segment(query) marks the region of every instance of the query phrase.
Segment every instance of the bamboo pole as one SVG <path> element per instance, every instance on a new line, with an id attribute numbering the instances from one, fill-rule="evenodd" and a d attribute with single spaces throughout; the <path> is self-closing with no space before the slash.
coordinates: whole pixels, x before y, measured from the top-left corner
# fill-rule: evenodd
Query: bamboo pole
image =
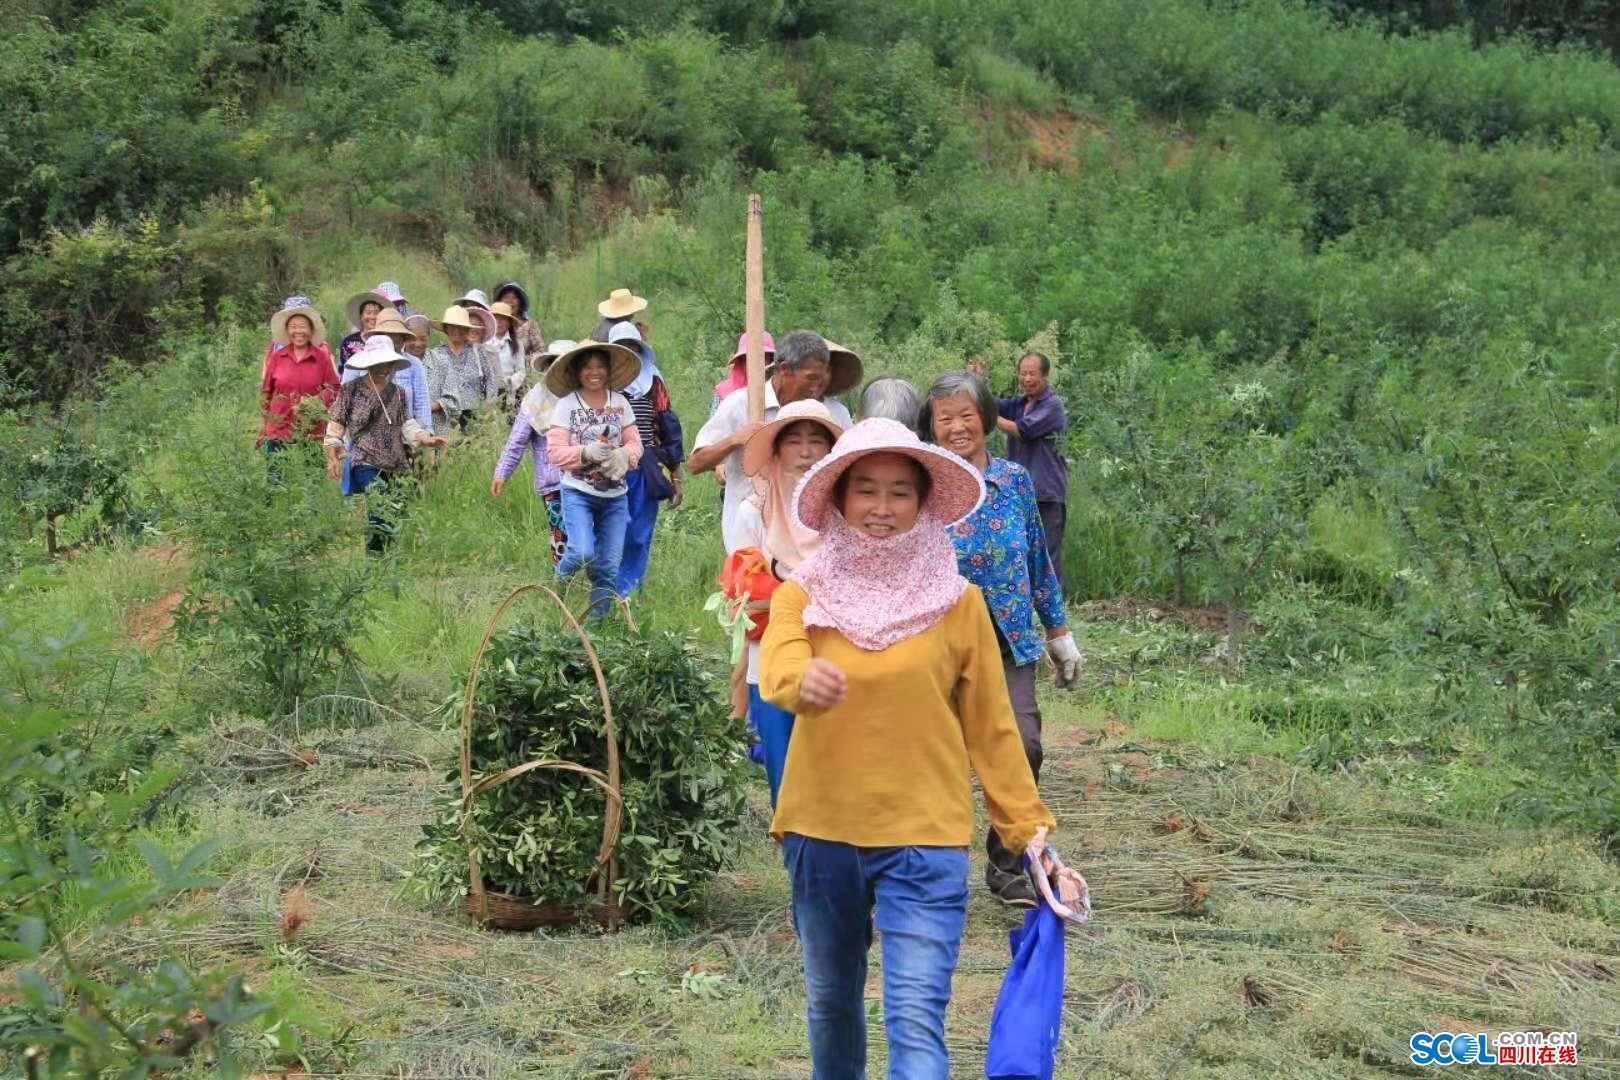
<path id="1" fill-rule="evenodd" d="M 764 421 L 765 401 L 765 368 L 763 338 L 765 324 L 763 280 L 762 208 L 760 195 L 750 193 L 747 205 L 747 241 L 745 266 L 747 391 L 749 422 Z"/>

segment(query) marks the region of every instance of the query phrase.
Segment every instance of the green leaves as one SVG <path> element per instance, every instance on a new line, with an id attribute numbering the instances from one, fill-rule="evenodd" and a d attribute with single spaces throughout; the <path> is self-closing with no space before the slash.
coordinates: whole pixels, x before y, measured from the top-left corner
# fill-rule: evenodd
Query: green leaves
<path id="1" fill-rule="evenodd" d="M 698 887 L 722 865 L 729 850 L 727 834 L 741 820 L 746 769 L 742 729 L 730 720 L 722 684 L 685 634 L 610 630 L 594 641 L 609 687 L 621 755 L 621 790 L 625 811 L 614 891 L 620 902 L 643 917 L 673 918 L 698 902 Z M 456 797 L 445 798 L 439 819 L 426 827 L 413 877 L 423 891 L 443 899 L 465 890 L 466 845 L 477 850 L 490 887 L 542 902 L 584 903 L 604 827 L 605 797 L 599 788 L 577 774 L 542 769 L 479 795 L 466 833 L 457 828 Z M 484 776 L 535 758 L 561 759 L 601 769 L 606 759 L 603 716 L 592 672 L 576 636 L 567 631 L 520 624 L 492 640 L 478 692 L 474 750 L 474 772 Z"/>

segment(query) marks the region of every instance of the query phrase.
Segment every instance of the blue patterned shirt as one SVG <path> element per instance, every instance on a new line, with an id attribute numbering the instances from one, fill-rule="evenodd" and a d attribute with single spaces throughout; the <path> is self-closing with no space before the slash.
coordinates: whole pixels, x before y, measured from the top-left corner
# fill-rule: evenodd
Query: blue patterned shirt
<path id="1" fill-rule="evenodd" d="M 1047 550 L 1031 474 L 1017 464 L 991 455 L 983 476 L 987 497 L 978 509 L 951 529 L 961 575 L 981 589 L 997 628 L 1019 667 L 1035 663 L 1043 653 L 1044 637 L 1036 618 L 1049 629 L 1066 626 L 1063 595 Z"/>

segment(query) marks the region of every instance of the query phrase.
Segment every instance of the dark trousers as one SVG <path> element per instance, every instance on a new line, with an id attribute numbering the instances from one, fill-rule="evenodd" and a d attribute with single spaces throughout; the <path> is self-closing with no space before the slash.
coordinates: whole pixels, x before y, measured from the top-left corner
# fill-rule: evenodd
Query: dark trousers
<path id="1" fill-rule="evenodd" d="M 1067 507 L 1065 502 L 1043 502 L 1038 503 L 1047 549 L 1060 585 L 1066 598 L 1068 594 L 1064 569 L 1064 536 L 1066 528 Z"/>
<path id="2" fill-rule="evenodd" d="M 1043 756 L 1041 741 L 1042 721 L 1036 698 L 1036 678 L 1038 662 L 1020 666 L 1009 656 L 1003 655 L 1004 671 L 1016 723 L 1026 756 L 1035 779 L 1039 779 Z M 1021 856 L 1008 851 L 992 826 L 986 837 L 986 850 L 989 860 L 986 876 L 993 888 L 1009 874 L 1018 875 L 1023 872 Z"/>

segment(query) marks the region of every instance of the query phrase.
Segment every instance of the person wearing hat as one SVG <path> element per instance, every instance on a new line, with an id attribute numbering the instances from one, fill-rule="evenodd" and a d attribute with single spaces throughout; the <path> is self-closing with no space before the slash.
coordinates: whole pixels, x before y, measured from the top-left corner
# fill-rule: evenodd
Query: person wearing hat
<path id="1" fill-rule="evenodd" d="M 736 350 L 731 358 L 727 376 L 716 383 L 710 409 L 710 417 L 716 412 L 723 401 L 732 393 L 747 386 L 747 332 L 739 334 Z M 767 368 L 775 362 L 775 346 L 773 336 L 766 330 L 762 336 L 763 353 Z"/>
<path id="2" fill-rule="evenodd" d="M 854 353 L 840 348 L 835 354 L 822 335 L 810 330 L 793 330 L 780 343 L 765 386 L 764 422 L 774 420 L 781 406 L 797 400 L 830 398 L 859 384 L 862 364 Z M 694 475 L 725 465 L 725 493 L 722 514 L 722 535 L 727 553 L 737 550 L 736 514 L 751 490 L 742 469 L 742 447 L 761 425 L 749 420 L 747 394 L 731 393 L 698 433 L 688 465 Z M 826 400 L 828 411 L 841 428 L 851 424 L 848 410 L 836 400 Z"/>
<path id="3" fill-rule="evenodd" d="M 506 484 L 528 452 L 533 453 L 535 490 L 545 507 L 551 534 L 551 558 L 554 569 L 566 550 L 567 535 L 561 507 L 561 470 L 551 463 L 546 447 L 546 439 L 557 404 L 543 377 L 558 355 L 572 351 L 577 343 L 571 340 L 560 339 L 532 358 L 533 365 L 543 378 L 526 393 L 519 406 L 508 439 L 496 464 L 490 487 L 491 498 L 500 498 Z"/>
<path id="4" fill-rule="evenodd" d="M 497 301 L 490 307 L 490 313 L 496 319 L 497 330 L 490 342 L 502 380 L 503 396 L 515 403 L 527 375 L 524 348 L 517 334 L 517 311 L 505 302 Z"/>
<path id="5" fill-rule="evenodd" d="M 988 454 L 986 434 L 996 429 L 997 402 L 984 380 L 968 371 L 942 373 L 931 385 L 918 417 L 918 434 L 956 455 L 983 478 L 987 493 L 983 506 L 954 526 L 952 534 L 961 574 L 982 590 L 994 623 L 1006 688 L 1030 769 L 1038 781 L 1043 755 L 1041 740 L 1042 719 L 1036 697 L 1036 673 L 1043 651 L 1052 658 L 1058 687 L 1070 686 L 1078 676 L 1083 658 L 1066 621 L 1064 598 L 1046 544 L 1034 484 L 1028 472 L 1016 463 Z M 988 887 L 1004 904 L 1033 907 L 1037 901 L 1034 888 L 1021 870 L 1019 852 L 994 827 L 986 835 Z"/>
<path id="6" fill-rule="evenodd" d="M 748 722 L 758 738 L 773 807 L 777 800 L 793 725 L 793 714 L 763 700 L 759 690 L 759 641 L 765 630 L 771 595 L 816 548 L 817 533 L 796 523 L 790 506 L 795 488 L 809 469 L 829 454 L 842 431 L 823 403 L 810 398 L 783 406 L 773 421 L 765 425 L 744 444 L 744 469 L 753 491 L 739 509 L 737 524 L 740 547 L 729 555 L 721 578 L 731 586 L 727 593 L 747 596 L 752 621 L 745 660 Z"/>
<path id="7" fill-rule="evenodd" d="M 501 385 L 499 375 L 488 352 L 472 341 L 473 321 L 466 308 L 453 304 L 445 310 L 443 318 L 431 325 L 446 335 L 447 344 L 430 348 L 423 359 L 427 377 L 435 435 L 446 435 L 458 424 L 464 429 L 470 417 L 484 402 L 497 396 Z"/>
<path id="8" fill-rule="evenodd" d="M 598 313 L 604 319 L 616 322 L 628 320 L 648 307 L 648 301 L 643 297 L 634 294 L 630 289 L 618 288 L 611 291 L 607 299 L 598 304 Z"/>
<path id="9" fill-rule="evenodd" d="M 352 331 L 341 340 L 338 356 L 338 369 L 341 374 L 350 357 L 363 346 L 365 333 L 374 326 L 379 315 L 385 310 L 392 310 L 392 304 L 387 296 L 377 291 L 367 291 L 351 297 L 346 305 L 346 312 Z"/>
<path id="10" fill-rule="evenodd" d="M 398 314 L 402 319 L 408 318 L 415 313 L 409 304 L 399 285 L 392 281 L 385 281 L 378 284 L 373 291 L 387 299 Z"/>
<path id="11" fill-rule="evenodd" d="M 490 309 L 490 303 L 486 294 L 481 289 L 471 288 L 462 296 L 456 299 L 453 303 L 466 308 L 477 308 L 485 310 Z"/>
<path id="12" fill-rule="evenodd" d="M 619 390 L 631 382 L 640 370 L 639 356 L 622 345 L 586 340 L 555 359 L 545 377 L 546 386 L 558 399 L 547 434 L 548 459 L 563 472 L 561 500 L 567 540 L 564 554 L 555 571 L 560 580 L 588 567 L 591 580 L 590 615 L 599 620 L 619 595 L 617 585 L 628 515 L 626 475 L 639 464 L 643 448 L 630 404 Z"/>
<path id="13" fill-rule="evenodd" d="M 428 391 L 428 382 L 425 367 L 416 355 L 407 351 L 410 345 L 416 341 L 416 335 L 407 322 L 392 309 L 388 309 L 378 316 L 370 330 L 364 332 L 364 338 L 369 341 L 372 337 L 380 335 L 388 337 L 395 351 L 405 357 L 406 365 L 394 373 L 392 380 L 406 392 L 411 415 L 428 430 L 432 427 L 431 400 Z M 362 371 L 346 367 L 341 376 L 341 383 L 346 384 L 360 377 Z"/>
<path id="14" fill-rule="evenodd" d="M 341 475 L 341 455 L 347 445 L 351 461 L 352 493 L 364 493 L 379 481 L 384 482 L 410 471 L 409 447 L 443 447 L 447 440 L 433 434 L 410 414 L 407 393 L 391 379 L 394 374 L 409 365 L 409 359 L 397 352 L 388 334 L 374 334 L 351 358 L 349 367 L 360 369 L 362 376 L 344 384 L 330 407 L 324 442 L 329 475 L 338 480 Z M 374 508 L 368 507 L 368 550 L 376 554 L 384 550 L 391 539 L 391 527 Z"/>
<path id="15" fill-rule="evenodd" d="M 315 309 L 313 300 L 303 295 L 294 295 L 284 298 L 280 310 L 291 311 L 298 308 Z M 261 379 L 268 369 L 271 357 L 278 349 L 286 347 L 285 342 L 278 342 L 273 332 L 264 352 L 261 373 Z M 318 348 L 330 354 L 330 347 L 324 340 L 324 323 L 322 323 L 321 338 L 316 344 Z"/>
<path id="16" fill-rule="evenodd" d="M 272 347 L 265 359 L 260 388 L 262 420 L 259 442 L 268 453 L 278 450 L 295 435 L 295 411 L 305 397 L 316 396 L 329 405 L 339 389 L 338 374 L 325 340 L 325 326 L 317 310 L 306 302 L 290 304 L 274 314 L 270 322 Z M 310 438 L 320 439 L 320 426 L 317 422 L 306 432 Z"/>
<path id="17" fill-rule="evenodd" d="M 516 314 L 518 340 L 522 344 L 525 355 L 537 356 L 546 350 L 546 341 L 538 323 L 531 315 L 529 299 L 525 290 L 516 282 L 507 282 L 497 287 L 493 293 L 496 301 L 507 304 Z"/>
<path id="18" fill-rule="evenodd" d="M 1044 838 L 1056 823 L 1038 795 L 1004 689 L 995 631 L 980 590 L 960 575 L 947 526 L 971 513 L 983 499 L 983 484 L 970 465 L 893 420 L 878 417 L 852 426 L 800 483 L 793 503 L 798 525 L 819 532 L 818 547 L 774 594 L 759 661 L 762 697 L 796 716 L 771 833 L 782 842 L 805 972 L 811 1057 L 816 1077 L 865 1076 L 867 956 L 874 928 L 881 933 L 884 1020 L 891 1077 L 946 1079 L 950 1074 L 943 1029 L 968 901 L 969 844 L 974 830 L 973 773 L 977 775 L 991 819 L 1010 847 L 1046 870 L 1064 899 L 1079 902 L 1084 880 L 1047 857 Z"/>
<path id="19" fill-rule="evenodd" d="M 678 506 L 682 498 L 680 467 L 684 457 L 684 433 L 656 363 L 655 354 L 633 322 L 623 321 L 612 324 L 606 340 L 629 348 L 639 356 L 639 372 L 622 391 L 632 410 L 644 452 L 638 467 L 626 476 L 629 517 L 618 582 L 619 594 L 628 597 L 643 585 L 661 501 L 669 500 L 672 506 Z"/>

